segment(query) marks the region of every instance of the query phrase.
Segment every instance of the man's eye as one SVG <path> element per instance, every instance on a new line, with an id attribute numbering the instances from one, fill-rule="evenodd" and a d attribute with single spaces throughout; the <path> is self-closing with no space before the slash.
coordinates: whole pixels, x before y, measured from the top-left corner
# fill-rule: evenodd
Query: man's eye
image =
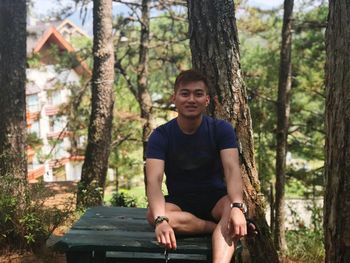
<path id="1" fill-rule="evenodd" d="M 186 92 L 183 92 L 179 94 L 182 96 L 188 96 L 190 94 Z"/>
<path id="2" fill-rule="evenodd" d="M 204 93 L 203 92 L 199 92 L 195 94 L 197 97 L 200 97 L 204 95 Z"/>

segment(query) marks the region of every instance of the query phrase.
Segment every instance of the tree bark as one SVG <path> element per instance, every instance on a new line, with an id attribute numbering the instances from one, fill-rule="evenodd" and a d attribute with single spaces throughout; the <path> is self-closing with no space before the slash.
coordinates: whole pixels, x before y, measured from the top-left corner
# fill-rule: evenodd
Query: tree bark
<path id="1" fill-rule="evenodd" d="M 88 133 L 88 141 L 84 163 L 82 169 L 82 175 L 78 190 L 77 203 L 80 206 L 102 205 L 104 188 L 108 164 L 108 160 L 110 151 L 114 98 L 113 88 L 114 80 L 114 54 L 112 30 L 112 0 L 93 0 L 93 32 L 94 36 L 93 45 L 93 51 L 94 63 L 92 81 L 92 97 L 91 102 L 92 108 Z"/>
<path id="2" fill-rule="evenodd" d="M 325 262 L 330 263 L 341 263 L 350 262 L 350 151 L 350 52 L 350 4 L 348 0 L 330 0 L 329 5 L 328 25 L 326 32 L 326 121 L 326 141 L 325 148 L 326 152 L 325 169 L 326 184 L 324 214 L 325 247 L 326 253 Z"/>
<path id="3" fill-rule="evenodd" d="M 154 122 L 152 112 L 152 99 L 149 93 L 148 88 L 148 80 L 149 46 L 150 38 L 149 40 L 150 28 L 150 14 L 149 10 L 150 0 L 142 0 L 141 14 L 141 28 L 140 41 L 139 58 L 139 62 L 137 80 L 138 89 L 137 94 L 137 99 L 139 103 L 140 107 L 140 115 L 144 122 L 143 125 L 142 142 L 143 140 L 143 160 L 145 161 L 146 157 L 146 153 L 148 138 L 154 128 Z"/>
<path id="4" fill-rule="evenodd" d="M 212 99 L 217 95 L 220 107 L 211 104 L 209 110 L 212 115 L 228 120 L 235 126 L 238 138 L 239 138 L 241 169 L 244 185 L 244 198 L 248 206 L 248 216 L 256 221 L 261 234 L 255 238 L 247 238 L 247 242 L 249 249 L 248 262 L 270 263 L 274 262 L 278 262 L 278 257 L 271 238 L 271 234 L 265 218 L 264 203 L 260 193 L 260 186 L 254 158 L 253 135 L 251 119 L 249 108 L 247 102 L 246 88 L 242 78 L 239 57 L 238 37 L 235 16 L 233 0 L 206 0 L 200 1 L 192 0 L 188 0 L 188 9 L 190 26 L 189 31 L 193 67 L 206 75 L 209 83 L 209 92 Z"/>
<path id="5" fill-rule="evenodd" d="M 282 40 L 280 54 L 280 65 L 278 91 L 277 106 L 277 112 L 276 153 L 276 178 L 275 191 L 276 195 L 275 202 L 275 213 L 274 240 L 276 249 L 279 250 L 281 255 L 284 255 L 287 249 L 285 234 L 285 181 L 286 165 L 287 143 L 289 123 L 290 107 L 291 79 L 291 74 L 292 70 L 291 61 L 292 31 L 292 17 L 294 0 L 284 0 L 284 11 L 282 33 Z"/>
<path id="6" fill-rule="evenodd" d="M 26 70 L 26 0 L 20 0 L 16 1 L 10 0 L 4 0 L 0 2 L 0 113 L 0 176 L 12 176 L 22 180 L 26 180 L 27 173 L 26 138 L 26 113 L 25 92 Z"/>

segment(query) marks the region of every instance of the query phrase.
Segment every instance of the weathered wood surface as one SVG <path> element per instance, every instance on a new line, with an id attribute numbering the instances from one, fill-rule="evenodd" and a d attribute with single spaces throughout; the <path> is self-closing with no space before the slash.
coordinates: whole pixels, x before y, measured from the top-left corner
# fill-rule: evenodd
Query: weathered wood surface
<path id="1" fill-rule="evenodd" d="M 164 253 L 164 248 L 160 247 L 155 238 L 154 229 L 150 226 L 146 220 L 146 209 L 142 208 L 102 207 L 94 207 L 87 210 L 85 214 L 76 222 L 68 233 L 63 236 L 61 240 L 54 245 L 54 249 L 69 253 L 82 252 L 93 253 L 102 252 L 113 257 L 113 252 L 119 252 L 117 253 L 126 252 L 130 254 L 123 254 L 123 257 L 157 257 L 161 258 Z M 177 236 L 177 249 L 173 251 L 169 251 L 170 257 L 186 259 L 188 254 L 188 258 L 193 258 L 207 260 L 211 252 L 211 237 L 206 234 L 201 236 Z"/>

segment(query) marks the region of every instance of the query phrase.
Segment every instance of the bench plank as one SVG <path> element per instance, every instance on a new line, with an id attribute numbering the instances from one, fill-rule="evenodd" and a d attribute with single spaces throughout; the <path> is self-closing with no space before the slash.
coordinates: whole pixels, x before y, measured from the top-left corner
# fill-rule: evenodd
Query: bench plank
<path id="1" fill-rule="evenodd" d="M 155 239 L 154 229 L 148 223 L 146 219 L 146 209 L 142 208 L 106 207 L 94 207 L 87 210 L 84 214 L 72 227 L 68 233 L 63 236 L 61 240 L 54 245 L 54 249 L 67 252 L 67 262 L 70 257 L 76 259 L 78 253 L 85 253 L 86 263 L 88 258 L 94 257 L 94 255 L 111 254 L 107 252 L 149 253 L 157 255 L 163 255 L 164 251 L 163 247 L 159 246 Z M 191 255 L 197 255 L 201 258 L 209 258 L 211 251 L 211 239 L 210 235 L 203 235 L 199 236 L 177 236 L 177 249 L 169 252 L 173 255 L 179 254 L 181 259 L 191 259 Z M 101 262 L 95 261 L 91 260 L 91 262 Z M 142 256 L 142 254 L 137 255 Z"/>

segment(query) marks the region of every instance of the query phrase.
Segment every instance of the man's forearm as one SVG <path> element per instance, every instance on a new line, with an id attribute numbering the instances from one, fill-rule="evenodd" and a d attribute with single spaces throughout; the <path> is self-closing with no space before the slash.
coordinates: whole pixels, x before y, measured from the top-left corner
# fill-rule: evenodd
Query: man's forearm
<path id="1" fill-rule="evenodd" d="M 238 170 L 234 168 L 230 175 L 227 176 L 227 187 L 228 195 L 232 203 L 233 202 L 239 202 L 239 203 L 243 202 L 243 184 L 239 169 L 238 167 Z"/>
<path id="2" fill-rule="evenodd" d="M 231 202 L 237 202 L 241 203 L 243 200 L 243 184 L 240 169 L 238 151 L 237 149 L 232 148 L 230 149 L 221 150 L 221 156 L 222 164 L 224 169 L 224 173 L 226 181 L 228 195 L 230 199 Z"/>
<path id="3" fill-rule="evenodd" d="M 243 195 L 241 190 L 236 187 L 233 187 L 233 189 L 228 188 L 228 195 L 231 202 L 232 203 L 242 203 L 243 201 Z"/>
<path id="4" fill-rule="evenodd" d="M 150 210 L 154 219 L 158 216 L 164 216 L 165 214 L 165 201 L 164 196 L 161 190 L 156 187 L 148 186 L 147 192 L 147 196 L 149 204 Z"/>

